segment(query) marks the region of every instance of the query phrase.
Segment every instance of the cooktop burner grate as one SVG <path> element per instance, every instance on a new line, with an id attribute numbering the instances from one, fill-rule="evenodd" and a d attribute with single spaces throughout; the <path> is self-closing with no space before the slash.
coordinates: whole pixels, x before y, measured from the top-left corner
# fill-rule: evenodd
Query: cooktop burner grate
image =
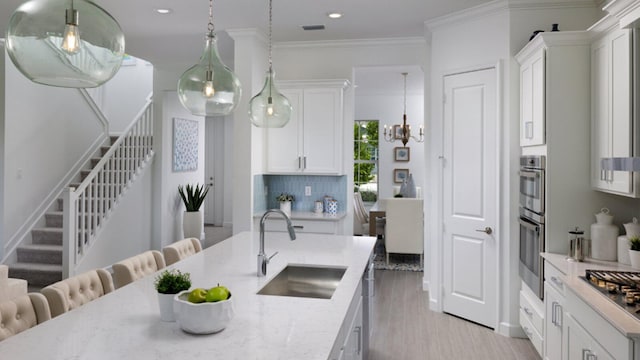
<path id="1" fill-rule="evenodd" d="M 628 313 L 640 320 L 640 272 L 590 270 L 586 270 L 585 275 L 582 279 L 588 283 L 613 302 L 622 308 Z"/>
<path id="2" fill-rule="evenodd" d="M 631 286 L 636 288 L 640 288 L 640 272 L 613 271 L 591 270 L 586 270 L 586 274 L 585 276 L 587 280 L 596 281 L 594 280 L 604 281 L 608 283 L 612 283 L 617 285 L 626 286 Z"/>

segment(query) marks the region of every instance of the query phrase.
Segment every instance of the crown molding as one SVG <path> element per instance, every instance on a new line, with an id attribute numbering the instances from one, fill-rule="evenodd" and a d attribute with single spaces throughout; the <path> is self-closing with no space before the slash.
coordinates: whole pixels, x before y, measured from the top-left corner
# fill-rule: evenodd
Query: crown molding
<path id="1" fill-rule="evenodd" d="M 618 20 L 620 28 L 625 28 L 635 26 L 640 22 L 640 1 L 634 0 L 613 0 L 605 6 L 604 5 L 603 10 L 607 12 Z"/>
<path id="2" fill-rule="evenodd" d="M 592 0 L 564 1 L 560 2 L 556 1 L 552 2 L 541 1 L 523 0 L 508 0 L 508 5 L 509 9 L 524 10 L 549 9 L 562 9 L 585 8 L 598 8 L 596 1 Z"/>
<path id="3" fill-rule="evenodd" d="M 533 53 L 543 48 L 554 46 L 578 45 L 589 46 L 591 42 L 592 35 L 587 31 L 561 31 L 557 32 L 548 32 L 540 33 L 524 47 L 515 56 L 516 61 L 521 64 L 526 59 Z"/>
<path id="4" fill-rule="evenodd" d="M 396 46 L 423 46 L 427 43 L 424 37 L 400 37 L 398 38 L 361 39 L 345 40 L 317 41 L 297 41 L 281 42 L 273 45 L 274 49 L 303 48 L 349 48 L 360 47 L 383 46 L 393 45 Z"/>
<path id="5" fill-rule="evenodd" d="M 235 41 L 242 39 L 244 40 L 249 39 L 257 40 L 265 44 L 268 44 L 268 38 L 262 32 L 255 28 L 243 28 L 239 29 L 228 29 L 224 31 Z"/>
<path id="6" fill-rule="evenodd" d="M 495 0 L 488 3 L 480 5 L 442 16 L 434 19 L 428 20 L 424 22 L 425 28 L 432 32 L 436 29 L 442 27 L 452 25 L 471 19 L 475 19 L 491 15 L 502 12 L 508 9 L 508 5 L 507 0 Z"/>

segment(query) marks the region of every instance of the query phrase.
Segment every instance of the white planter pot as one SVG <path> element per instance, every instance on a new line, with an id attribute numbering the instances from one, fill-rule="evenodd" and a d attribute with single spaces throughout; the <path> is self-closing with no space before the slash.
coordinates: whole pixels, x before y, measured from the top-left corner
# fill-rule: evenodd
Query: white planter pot
<path id="1" fill-rule="evenodd" d="M 629 254 L 631 265 L 634 268 L 640 269 L 640 251 L 630 250 L 629 249 Z"/>
<path id="2" fill-rule="evenodd" d="M 203 214 L 201 211 L 193 212 L 186 212 L 185 210 L 183 217 L 183 232 L 184 238 L 196 238 L 201 240 L 202 235 L 203 231 Z"/>
<path id="3" fill-rule="evenodd" d="M 160 312 L 160 317 L 162 321 L 172 322 L 176 321 L 175 316 L 174 304 L 174 300 L 175 294 L 166 294 L 158 293 L 158 300 Z"/>
<path id="4" fill-rule="evenodd" d="M 280 202 L 280 210 L 281 210 L 285 213 L 290 216 L 291 214 L 291 201 L 283 201 L 285 202 Z"/>

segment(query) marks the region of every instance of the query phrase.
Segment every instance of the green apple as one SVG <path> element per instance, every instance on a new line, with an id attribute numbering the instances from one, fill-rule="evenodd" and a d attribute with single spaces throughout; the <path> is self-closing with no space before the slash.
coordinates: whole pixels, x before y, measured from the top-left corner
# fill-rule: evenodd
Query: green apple
<path id="1" fill-rule="evenodd" d="M 206 301 L 209 302 L 215 302 L 225 300 L 229 297 L 229 292 L 227 288 L 222 286 L 218 286 L 213 288 L 212 288 L 207 292 L 206 297 Z"/>
<path id="2" fill-rule="evenodd" d="M 206 301 L 207 291 L 206 289 L 200 288 L 196 288 L 189 293 L 187 300 L 192 303 L 201 303 Z"/>

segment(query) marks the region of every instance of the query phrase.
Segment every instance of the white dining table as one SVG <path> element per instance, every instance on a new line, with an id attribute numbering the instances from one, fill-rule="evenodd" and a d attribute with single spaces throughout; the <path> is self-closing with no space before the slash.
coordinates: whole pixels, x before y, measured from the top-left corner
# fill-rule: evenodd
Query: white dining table
<path id="1" fill-rule="evenodd" d="M 375 239 L 370 237 L 334 236 L 311 234 L 298 234 L 297 240 L 291 242 L 286 233 L 266 233 L 266 254 L 278 253 L 269 263 L 267 277 L 257 277 L 258 232 L 243 232 L 169 267 L 191 273 L 192 287 L 210 288 L 218 284 L 227 286 L 234 296 L 235 316 L 222 332 L 206 335 L 193 335 L 182 331 L 177 322 L 164 322 L 160 320 L 157 296 L 153 283 L 158 273 L 143 278 L 78 308 L 0 342 L 0 360 L 111 359 L 226 359 L 327 359 L 331 351 L 350 304 L 360 283 L 373 249 Z M 321 299 L 260 295 L 255 294 L 287 264 L 309 264 L 347 267 L 346 271 L 331 299 Z"/>

